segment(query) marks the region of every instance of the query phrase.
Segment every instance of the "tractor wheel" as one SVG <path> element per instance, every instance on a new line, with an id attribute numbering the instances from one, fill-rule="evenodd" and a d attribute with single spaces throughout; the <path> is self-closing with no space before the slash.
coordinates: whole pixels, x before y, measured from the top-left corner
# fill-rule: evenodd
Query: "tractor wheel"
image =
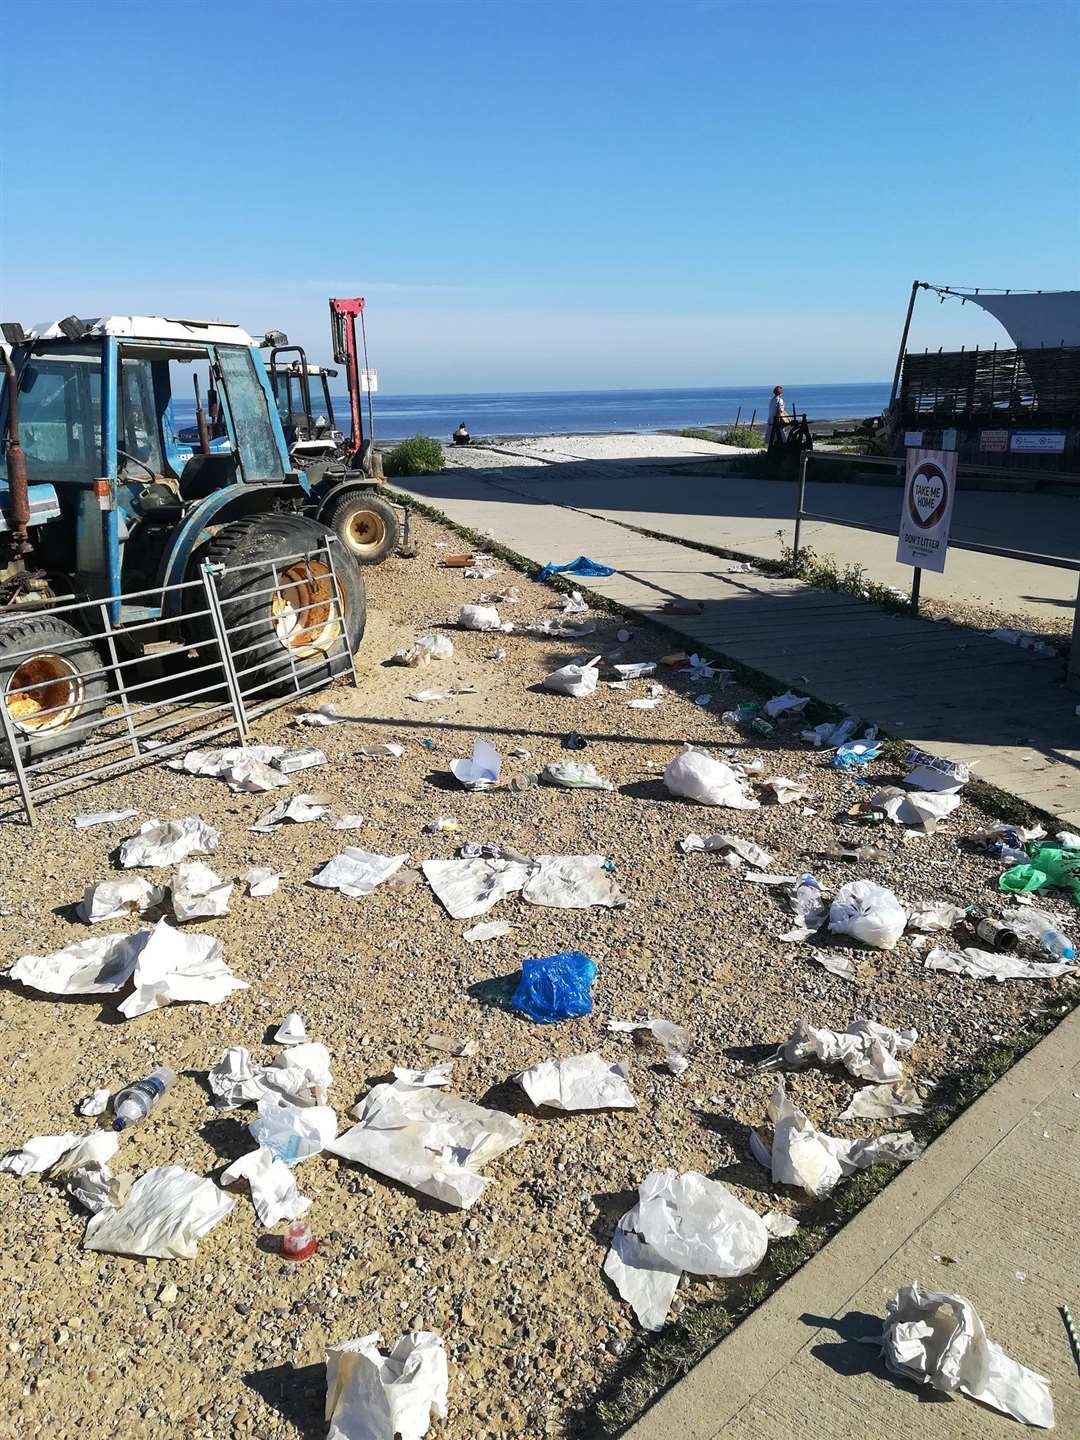
<path id="1" fill-rule="evenodd" d="M 24 762 L 79 745 L 90 738 L 101 722 L 105 709 L 108 685 L 100 657 L 90 641 L 69 623 L 55 617 L 29 617 L 0 624 L 0 689 Z M 10 765 L 9 746 L 0 739 L 0 757 Z"/>
<path id="2" fill-rule="evenodd" d="M 396 551 L 401 536 L 397 511 L 391 503 L 370 489 L 346 491 L 330 504 L 324 516 L 325 522 L 339 537 L 357 565 L 372 565 L 380 563 Z"/>
<path id="3" fill-rule="evenodd" d="M 333 581 L 325 559 L 303 556 L 335 543 L 326 527 L 306 517 L 272 513 L 229 522 L 193 554 L 187 578 L 197 579 L 204 559 L 225 567 L 217 583 L 224 623 L 243 693 L 255 703 L 294 687 L 294 665 L 306 687 L 350 671 L 350 661 L 340 645 L 343 622 L 352 652 L 359 648 L 366 626 L 366 597 L 363 579 L 354 562 L 337 546 L 334 559 L 344 616 L 333 601 Z M 187 626 L 189 640 L 199 648 L 212 641 L 212 628 L 207 614 L 192 614 Z M 192 610 L 204 610 L 201 589 L 187 591 Z"/>

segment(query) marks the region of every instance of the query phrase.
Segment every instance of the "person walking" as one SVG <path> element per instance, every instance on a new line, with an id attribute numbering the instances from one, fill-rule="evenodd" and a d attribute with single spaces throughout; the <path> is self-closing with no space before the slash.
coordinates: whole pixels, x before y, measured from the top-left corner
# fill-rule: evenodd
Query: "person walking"
<path id="1" fill-rule="evenodd" d="M 787 414 L 781 385 L 776 385 L 770 401 L 764 436 L 765 446 L 770 450 L 783 441 L 784 435 L 784 426 L 790 418 Z"/>

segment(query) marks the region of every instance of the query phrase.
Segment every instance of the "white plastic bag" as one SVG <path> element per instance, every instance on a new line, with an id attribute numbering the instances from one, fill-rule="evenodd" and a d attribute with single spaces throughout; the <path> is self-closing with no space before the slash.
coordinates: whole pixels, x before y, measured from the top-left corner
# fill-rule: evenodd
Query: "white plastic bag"
<path id="1" fill-rule="evenodd" d="M 272 1226 L 286 1220 L 299 1219 L 311 1208 L 312 1200 L 299 1192 L 295 1178 L 287 1165 L 267 1147 L 260 1145 L 257 1149 L 240 1157 L 222 1172 L 219 1182 L 224 1186 L 245 1178 L 248 1182 L 254 1207 L 261 1223 L 266 1226 Z"/>
<path id="2" fill-rule="evenodd" d="M 22 956 L 9 970 L 8 977 L 43 993 L 67 995 L 112 993 L 121 990 L 134 973 L 137 961 L 152 932 L 148 929 L 142 929 L 129 936 L 117 934 L 95 937 L 76 942 L 48 956 Z"/>
<path id="3" fill-rule="evenodd" d="M 117 876 L 88 886 L 77 909 L 80 918 L 89 925 L 142 913 L 164 902 L 165 888 L 152 885 L 141 876 Z"/>
<path id="4" fill-rule="evenodd" d="M 328 1106 L 301 1106 L 292 1103 L 282 1095 L 267 1093 L 258 1101 L 258 1116 L 249 1126 L 249 1132 L 259 1146 L 265 1146 L 290 1167 L 323 1151 L 334 1138 L 337 1128 L 337 1117 L 333 1108 Z"/>
<path id="5" fill-rule="evenodd" d="M 177 864 L 192 855 L 212 853 L 220 843 L 220 832 L 199 817 L 190 816 L 167 822 L 153 817 L 143 824 L 137 834 L 123 841 L 120 848 L 120 863 L 124 868 L 139 867 L 159 867 Z"/>
<path id="6" fill-rule="evenodd" d="M 858 879 L 843 885 L 832 902 L 829 913 L 829 928 L 832 933 L 848 935 L 873 948 L 893 949 L 902 936 L 907 923 L 907 912 L 892 891 L 870 880 Z"/>
<path id="7" fill-rule="evenodd" d="M 601 657 L 597 656 L 583 665 L 571 664 L 563 666 L 548 674 L 543 681 L 544 688 L 555 693 L 564 694 L 573 698 L 584 698 L 594 693 L 597 687 L 599 676 L 598 666 Z"/>
<path id="8" fill-rule="evenodd" d="M 611 791 L 616 788 L 611 782 L 601 776 L 591 763 L 570 760 L 549 762 L 541 773 L 541 779 L 546 783 L 566 789 L 595 789 Z"/>
<path id="9" fill-rule="evenodd" d="M 165 1259 L 194 1259 L 197 1252 L 197 1241 L 232 1210 L 236 1199 L 226 1195 L 211 1181 L 179 1166 L 172 1165 L 152 1168 L 133 1183 L 125 1201 L 117 1208 L 106 1207 L 88 1221 L 83 1243 L 85 1249 Z"/>
<path id="10" fill-rule="evenodd" d="M 542 1061 L 519 1074 L 516 1079 L 534 1106 L 569 1111 L 637 1108 L 637 1103 L 627 1083 L 626 1066 L 610 1063 L 596 1052 L 561 1059 Z"/>
<path id="11" fill-rule="evenodd" d="M 669 762 L 663 773 L 664 783 L 670 794 L 705 805 L 751 810 L 760 808 L 758 801 L 748 793 L 742 780 L 729 765 L 699 750 L 686 749 Z"/>
<path id="12" fill-rule="evenodd" d="M 823 1065 L 842 1065 L 853 1077 L 880 1082 L 899 1080 L 903 1070 L 897 1055 L 911 1048 L 919 1037 L 915 1028 L 899 1031 L 860 1017 L 843 1032 L 823 1027 L 812 1027 L 804 1018 L 798 1022 L 791 1037 L 770 1061 L 766 1062 L 766 1067 L 802 1068 L 816 1060 Z"/>
<path id="13" fill-rule="evenodd" d="M 442 1339 L 436 1332 L 414 1331 L 401 1337 L 387 1356 L 380 1354 L 381 1334 L 377 1332 L 326 1349 L 327 1389 L 325 1415 L 330 1440 L 424 1440 L 433 1418 L 446 1419 L 448 1376 L 446 1353 Z"/>
<path id="14" fill-rule="evenodd" d="M 768 1237 L 762 1218 L 740 1201 L 725 1185 L 692 1170 L 681 1175 L 672 1169 L 650 1172 L 640 1184 L 636 1229 L 646 1243 L 668 1262 L 694 1274 L 731 1278 L 747 1274 L 758 1266 L 766 1253 Z"/>
<path id="15" fill-rule="evenodd" d="M 496 608 L 473 604 L 465 604 L 460 611 L 457 623 L 463 629 L 477 631 L 511 630 L 512 626 L 508 624 L 504 625 Z"/>

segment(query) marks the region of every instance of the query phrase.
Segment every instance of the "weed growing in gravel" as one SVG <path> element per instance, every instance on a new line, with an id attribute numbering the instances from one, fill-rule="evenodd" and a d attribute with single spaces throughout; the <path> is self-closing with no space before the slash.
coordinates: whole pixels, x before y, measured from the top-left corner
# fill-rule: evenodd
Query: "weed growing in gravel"
<path id="1" fill-rule="evenodd" d="M 896 589 L 868 579 L 864 567 L 856 562 L 840 567 L 835 557 L 830 554 L 819 554 L 810 547 L 801 546 L 797 555 L 782 531 L 777 531 L 780 542 L 779 574 L 800 579 L 811 585 L 825 590 L 845 592 L 880 605 L 884 609 L 894 611 L 907 611 L 911 608 L 908 598 Z"/>

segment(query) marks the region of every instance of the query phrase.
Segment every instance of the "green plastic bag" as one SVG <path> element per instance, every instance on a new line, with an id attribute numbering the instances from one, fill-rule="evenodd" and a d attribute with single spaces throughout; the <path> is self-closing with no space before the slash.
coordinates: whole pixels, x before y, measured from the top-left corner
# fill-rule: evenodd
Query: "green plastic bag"
<path id="1" fill-rule="evenodd" d="M 1048 888 L 1060 888 L 1070 891 L 1075 902 L 1080 903 L 1080 851 L 1062 849 L 1049 845 L 1030 849 L 1030 863 L 1013 866 L 999 877 L 999 890 L 1010 893 L 1029 893 Z"/>

